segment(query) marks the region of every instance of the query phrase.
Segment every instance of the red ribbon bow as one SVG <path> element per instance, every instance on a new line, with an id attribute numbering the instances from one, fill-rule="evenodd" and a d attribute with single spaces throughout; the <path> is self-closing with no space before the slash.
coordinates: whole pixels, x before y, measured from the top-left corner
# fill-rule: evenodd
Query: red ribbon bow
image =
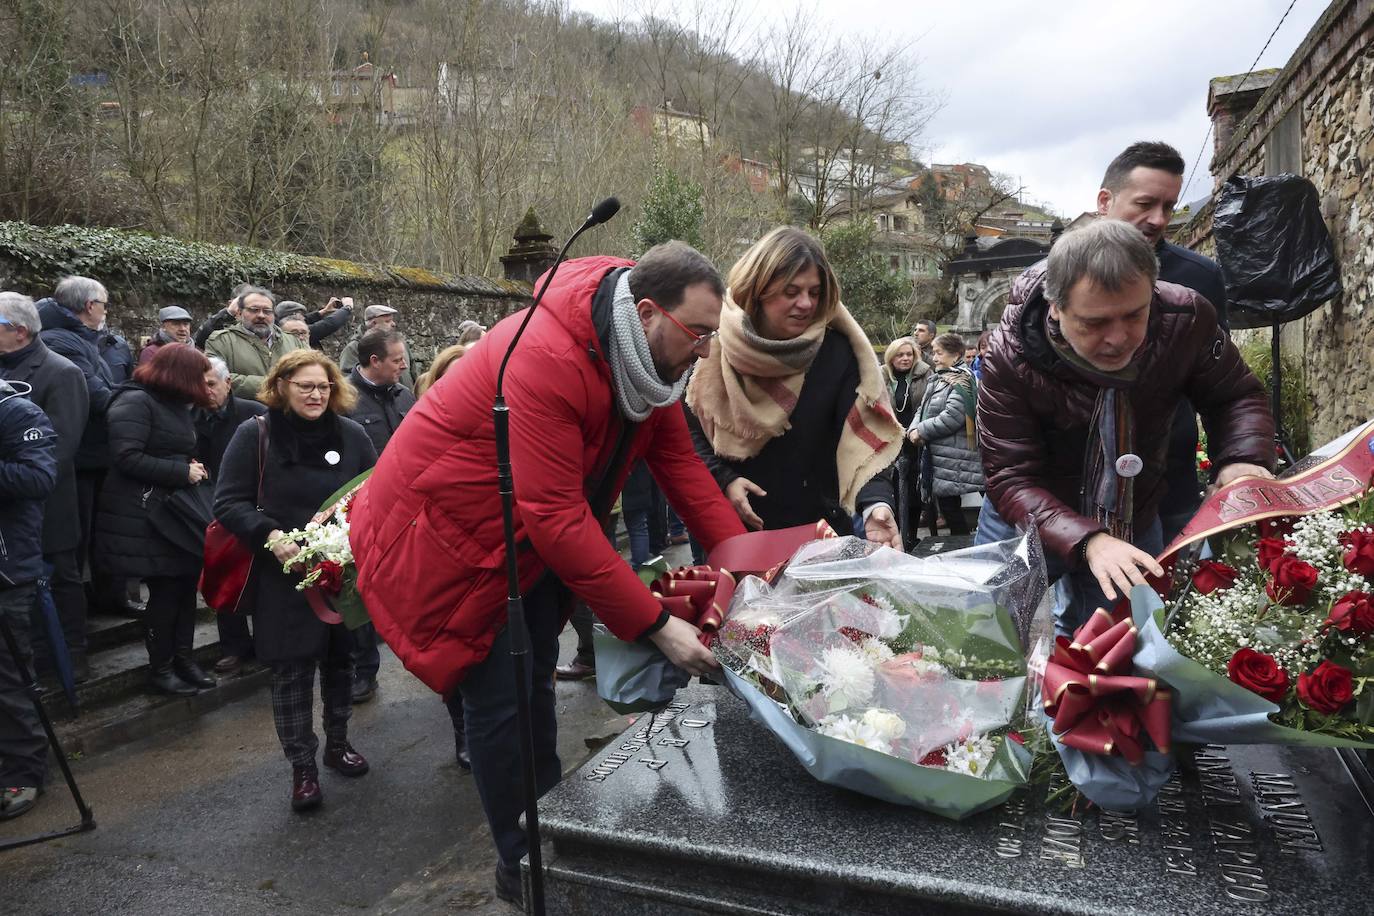
<path id="1" fill-rule="evenodd" d="M 719 628 L 728 608 L 736 586 L 735 579 L 728 571 L 715 569 L 709 566 L 679 567 L 662 575 L 650 585 L 651 592 L 671 615 L 687 621 L 701 630 L 703 644 L 708 646 Z"/>
<path id="2" fill-rule="evenodd" d="M 1044 709 L 1053 722 L 1053 733 L 1066 745 L 1086 752 L 1108 755 L 1118 753 L 1134 766 L 1144 760 L 1144 735 L 1148 735 L 1160 752 L 1168 753 L 1170 740 L 1171 694 L 1153 679 L 1130 675 L 1137 631 L 1129 618 L 1118 621 L 1101 608 L 1072 637 L 1057 637 L 1054 651 L 1047 664 L 1043 687 Z"/>

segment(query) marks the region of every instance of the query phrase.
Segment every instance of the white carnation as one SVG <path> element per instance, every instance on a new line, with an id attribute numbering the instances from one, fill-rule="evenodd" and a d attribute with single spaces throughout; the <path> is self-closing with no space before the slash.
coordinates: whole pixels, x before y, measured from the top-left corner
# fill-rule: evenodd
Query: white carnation
<path id="1" fill-rule="evenodd" d="M 852 646 L 824 648 L 819 662 L 822 691 L 834 710 L 866 705 L 872 698 L 875 688 L 875 673 L 873 664 L 865 653 Z"/>

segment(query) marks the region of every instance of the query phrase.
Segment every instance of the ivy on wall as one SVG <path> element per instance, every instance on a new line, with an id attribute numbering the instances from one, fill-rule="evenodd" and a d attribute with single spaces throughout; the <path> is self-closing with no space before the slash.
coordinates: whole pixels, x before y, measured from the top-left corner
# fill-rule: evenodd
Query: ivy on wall
<path id="1" fill-rule="evenodd" d="M 244 281 L 261 284 L 312 283 L 329 285 L 398 288 L 524 299 L 530 294 L 524 283 L 480 277 L 442 274 L 420 268 L 373 265 L 238 246 L 190 242 L 167 237 L 106 228 L 65 225 L 49 227 L 0 220 L 0 261 L 9 261 L 13 268 L 13 278 L 38 287 L 50 287 L 61 275 L 76 274 L 95 277 L 110 282 L 121 280 L 152 286 L 179 298 L 216 300 L 225 296 L 230 288 Z"/>

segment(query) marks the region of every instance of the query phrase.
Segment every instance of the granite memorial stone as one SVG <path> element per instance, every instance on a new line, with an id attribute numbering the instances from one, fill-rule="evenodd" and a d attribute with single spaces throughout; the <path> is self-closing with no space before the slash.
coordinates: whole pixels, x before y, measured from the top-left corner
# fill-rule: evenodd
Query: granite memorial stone
<path id="1" fill-rule="evenodd" d="M 1046 914 L 1374 913 L 1374 822 L 1364 757 L 1325 750 L 1267 746 L 1197 747 L 1181 759 L 1179 771 L 1152 805 L 1137 813 L 1046 807 L 1061 785 L 1032 786 L 1000 807 L 958 823 L 813 781 L 776 738 L 748 718 L 746 706 L 723 687 L 694 686 L 679 692 L 677 702 L 652 717 L 647 714 L 543 799 L 540 813 L 546 843 L 547 909 L 550 914 L 771 914 L 1016 912 Z"/>

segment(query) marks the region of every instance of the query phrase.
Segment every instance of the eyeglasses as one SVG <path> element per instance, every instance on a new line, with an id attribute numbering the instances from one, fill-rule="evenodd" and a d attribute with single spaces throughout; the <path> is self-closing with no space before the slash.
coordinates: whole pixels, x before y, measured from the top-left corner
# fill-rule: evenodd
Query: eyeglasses
<path id="1" fill-rule="evenodd" d="M 651 300 L 647 300 L 661 313 L 693 340 L 693 350 L 704 344 L 708 344 L 718 336 L 719 332 L 714 330 L 705 334 L 698 334 L 679 321 L 668 311 Z"/>
<path id="2" fill-rule="evenodd" d="M 262 315 L 262 316 L 274 314 L 273 309 L 269 308 L 243 308 L 242 312 L 249 315 Z"/>
<path id="3" fill-rule="evenodd" d="M 102 307 L 108 307 L 108 301 L 95 299 L 96 300 L 90 300 L 89 304 L 98 305 Z"/>
<path id="4" fill-rule="evenodd" d="M 290 381 L 289 383 L 305 396 L 310 396 L 318 393 L 323 395 L 328 396 L 333 387 L 333 383 L 309 383 Z"/>

